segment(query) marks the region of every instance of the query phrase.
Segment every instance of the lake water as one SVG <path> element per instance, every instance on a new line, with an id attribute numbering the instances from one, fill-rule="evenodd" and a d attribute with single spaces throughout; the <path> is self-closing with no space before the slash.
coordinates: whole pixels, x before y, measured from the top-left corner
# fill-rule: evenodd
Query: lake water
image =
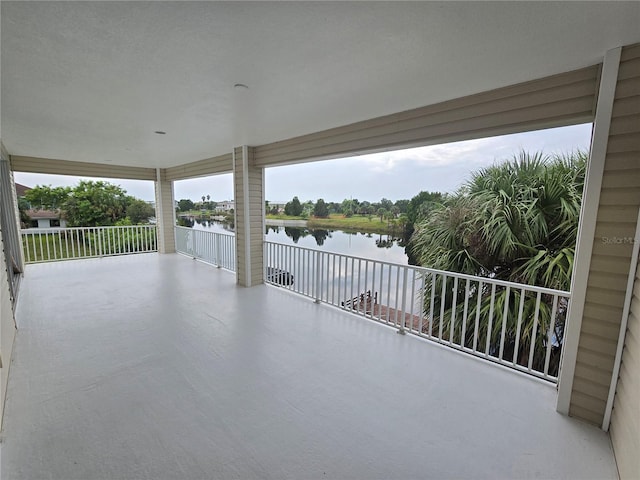
<path id="1" fill-rule="evenodd" d="M 266 236 L 267 241 L 344 254 L 354 256 L 407 265 L 408 259 L 400 240 L 389 235 L 362 233 L 349 233 L 338 230 L 311 229 L 298 227 L 286 227 L 268 226 Z M 200 221 L 196 220 L 192 228 L 230 234 L 234 233 L 219 222 Z"/>

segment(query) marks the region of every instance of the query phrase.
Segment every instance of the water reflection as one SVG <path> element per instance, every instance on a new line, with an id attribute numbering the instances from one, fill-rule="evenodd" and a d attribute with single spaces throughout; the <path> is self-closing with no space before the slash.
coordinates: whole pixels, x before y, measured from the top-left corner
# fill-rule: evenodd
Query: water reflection
<path id="1" fill-rule="evenodd" d="M 382 260 L 396 263 L 407 264 L 407 257 L 404 251 L 404 239 L 386 234 L 376 234 L 360 232 L 346 232 L 338 230 L 312 229 L 301 227 L 286 227 L 268 226 L 265 230 L 267 240 L 280 243 L 293 244 L 309 248 L 321 247 L 329 251 Z"/>
<path id="2" fill-rule="evenodd" d="M 338 230 L 314 229 L 299 227 L 265 226 L 265 237 L 268 241 L 315 249 L 320 248 L 328 251 L 395 263 L 408 264 L 408 259 L 404 249 L 405 243 L 403 239 L 392 235 L 352 232 L 346 232 Z M 204 218 L 193 218 L 185 220 L 185 226 L 191 220 L 193 228 L 223 233 L 232 233 L 234 227 Z"/>

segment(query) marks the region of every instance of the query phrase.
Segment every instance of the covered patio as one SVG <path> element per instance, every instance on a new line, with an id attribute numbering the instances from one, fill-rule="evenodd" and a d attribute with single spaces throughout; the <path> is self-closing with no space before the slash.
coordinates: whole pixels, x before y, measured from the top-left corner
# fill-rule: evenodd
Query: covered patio
<path id="1" fill-rule="evenodd" d="M 2 455 L 2 479 L 47 478 L 83 479 L 322 478 L 618 478 L 609 436 L 601 430 L 555 412 L 555 386 L 412 336 L 396 335 L 395 330 L 271 286 L 238 287 L 232 274 L 178 254 L 143 254 L 29 265 L 21 289 L 16 316 L 18 325 L 6 401 Z"/>

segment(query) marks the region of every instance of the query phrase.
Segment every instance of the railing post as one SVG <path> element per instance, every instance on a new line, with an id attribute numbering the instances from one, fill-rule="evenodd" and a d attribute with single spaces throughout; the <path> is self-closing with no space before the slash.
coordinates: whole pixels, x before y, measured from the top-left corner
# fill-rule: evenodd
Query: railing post
<path id="1" fill-rule="evenodd" d="M 99 257 L 103 257 L 102 233 L 103 231 L 101 227 L 99 227 L 97 233 L 98 241 L 98 245 Z"/>
<path id="2" fill-rule="evenodd" d="M 316 251 L 316 274 L 315 278 L 316 282 L 315 294 L 315 303 L 319 304 L 321 301 L 322 288 L 321 281 L 321 252 Z"/>
<path id="3" fill-rule="evenodd" d="M 215 234 L 214 240 L 215 238 L 216 259 L 216 264 L 218 269 L 222 268 L 221 267 L 221 260 L 220 262 L 221 254 L 221 248 L 222 236 L 218 234 Z"/>
<path id="4" fill-rule="evenodd" d="M 405 323 L 406 313 L 405 314 L 406 306 L 406 296 L 407 274 L 407 269 L 405 266 L 403 276 L 403 290 L 402 288 L 403 295 L 402 300 L 401 313 L 400 326 L 397 332 L 398 334 L 405 335 L 406 333 L 405 327 Z M 396 286 L 397 292 L 399 289 L 399 285 Z M 413 318 L 410 319 L 413 321 Z"/>

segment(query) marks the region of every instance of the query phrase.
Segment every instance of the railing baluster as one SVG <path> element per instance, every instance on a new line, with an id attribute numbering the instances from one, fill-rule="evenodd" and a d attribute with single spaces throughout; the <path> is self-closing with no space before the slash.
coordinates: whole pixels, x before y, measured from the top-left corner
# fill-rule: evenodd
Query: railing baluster
<path id="1" fill-rule="evenodd" d="M 506 328 L 508 320 L 508 316 L 510 296 L 510 292 L 511 288 L 507 286 L 505 294 L 505 298 L 503 312 L 502 323 L 501 336 L 499 350 L 499 359 L 503 361 L 503 355 L 504 351 L 505 341 Z"/>
<path id="2" fill-rule="evenodd" d="M 402 298 L 400 320 L 400 332 L 404 334 L 405 330 L 406 316 L 406 302 L 407 280 L 407 267 L 403 267 L 403 276 L 402 291 L 403 293 Z M 400 290 L 399 286 L 397 286 L 396 291 L 399 292 Z"/>
<path id="3" fill-rule="evenodd" d="M 520 337 L 522 324 L 522 318 L 524 305 L 525 295 L 525 290 L 521 288 L 520 295 L 521 295 L 518 314 L 517 321 L 517 326 L 516 333 L 514 350 L 512 363 L 516 366 L 520 341 Z"/>
<path id="4" fill-rule="evenodd" d="M 399 289 L 400 281 L 400 267 L 396 265 L 395 267 L 396 271 L 395 297 L 394 308 L 394 325 L 398 326 L 399 318 L 398 319 L 399 307 L 399 295 L 400 287 Z"/>
<path id="5" fill-rule="evenodd" d="M 353 310 L 353 302 L 354 304 L 353 295 L 353 278 L 355 274 L 356 260 L 357 259 L 353 258 L 351 260 L 351 280 L 349 283 L 351 284 L 351 288 L 350 290 L 351 294 L 350 298 L 351 302 L 351 310 Z"/>
<path id="6" fill-rule="evenodd" d="M 430 339 L 433 335 L 434 310 L 435 300 L 435 295 L 437 275 L 435 272 L 432 272 L 432 278 L 430 287 L 431 291 L 430 308 L 429 325 L 429 329 L 428 334 Z"/>
<path id="7" fill-rule="evenodd" d="M 492 284 L 491 293 L 490 304 L 489 317 L 487 331 L 486 345 L 485 352 L 485 356 L 489 356 L 490 343 L 492 334 L 493 326 L 493 319 L 495 300 L 496 288 L 496 284 L 494 283 Z"/>
<path id="8" fill-rule="evenodd" d="M 472 349 L 475 353 L 477 350 L 479 339 L 479 323 L 480 319 L 481 309 L 482 294 L 484 285 L 482 281 L 478 282 L 477 298 L 476 311 L 474 328 L 473 347 Z"/>
<path id="9" fill-rule="evenodd" d="M 537 293 L 535 308 L 533 328 L 532 332 L 530 348 L 528 361 L 527 366 L 528 371 L 531 371 L 533 363 L 535 350 L 536 341 L 538 325 L 539 320 L 539 316 L 541 297 L 541 292 Z"/>
<path id="10" fill-rule="evenodd" d="M 549 327 L 547 335 L 547 341 L 545 359 L 543 374 L 546 378 L 548 376 L 552 343 L 553 343 L 553 338 L 555 335 L 555 318 L 557 313 L 558 299 L 558 295 L 554 295 L 551 316 L 549 322 Z"/>
<path id="11" fill-rule="evenodd" d="M 409 324 L 410 328 L 410 332 L 414 332 L 414 307 L 415 293 L 416 275 L 417 271 L 415 269 L 411 269 L 412 274 L 411 291 L 411 301 L 409 313 L 410 322 Z"/>
<path id="12" fill-rule="evenodd" d="M 378 321 L 382 321 L 382 298 L 383 288 L 384 268 L 385 264 L 381 264 L 380 267 L 380 284 L 379 288 L 380 296 L 378 299 Z"/>
<path id="13" fill-rule="evenodd" d="M 465 288 L 465 298 L 463 310 L 463 314 L 461 332 L 461 339 L 460 344 L 461 348 L 465 349 L 466 331 L 468 316 L 468 308 L 470 292 L 470 280 L 467 278 Z"/>
<path id="14" fill-rule="evenodd" d="M 442 336 L 443 327 L 445 316 L 446 292 L 446 287 L 448 276 L 446 275 L 442 275 L 442 281 L 441 296 L 440 301 L 441 305 L 439 323 L 439 328 L 438 337 L 441 343 L 443 338 Z"/>
<path id="15" fill-rule="evenodd" d="M 424 296 L 426 285 L 426 278 L 424 274 L 416 270 L 416 274 L 418 274 L 420 279 L 420 284 L 421 284 L 420 288 L 419 299 L 419 309 L 418 313 L 419 317 L 419 334 L 422 335 L 423 333 L 424 326 L 423 324 L 425 315 L 424 311 L 425 307 L 424 301 Z"/>
<path id="16" fill-rule="evenodd" d="M 453 346 L 454 340 L 455 329 L 456 313 L 457 299 L 458 279 L 457 275 L 454 279 L 452 305 L 450 320 L 450 331 L 449 344 Z"/>

